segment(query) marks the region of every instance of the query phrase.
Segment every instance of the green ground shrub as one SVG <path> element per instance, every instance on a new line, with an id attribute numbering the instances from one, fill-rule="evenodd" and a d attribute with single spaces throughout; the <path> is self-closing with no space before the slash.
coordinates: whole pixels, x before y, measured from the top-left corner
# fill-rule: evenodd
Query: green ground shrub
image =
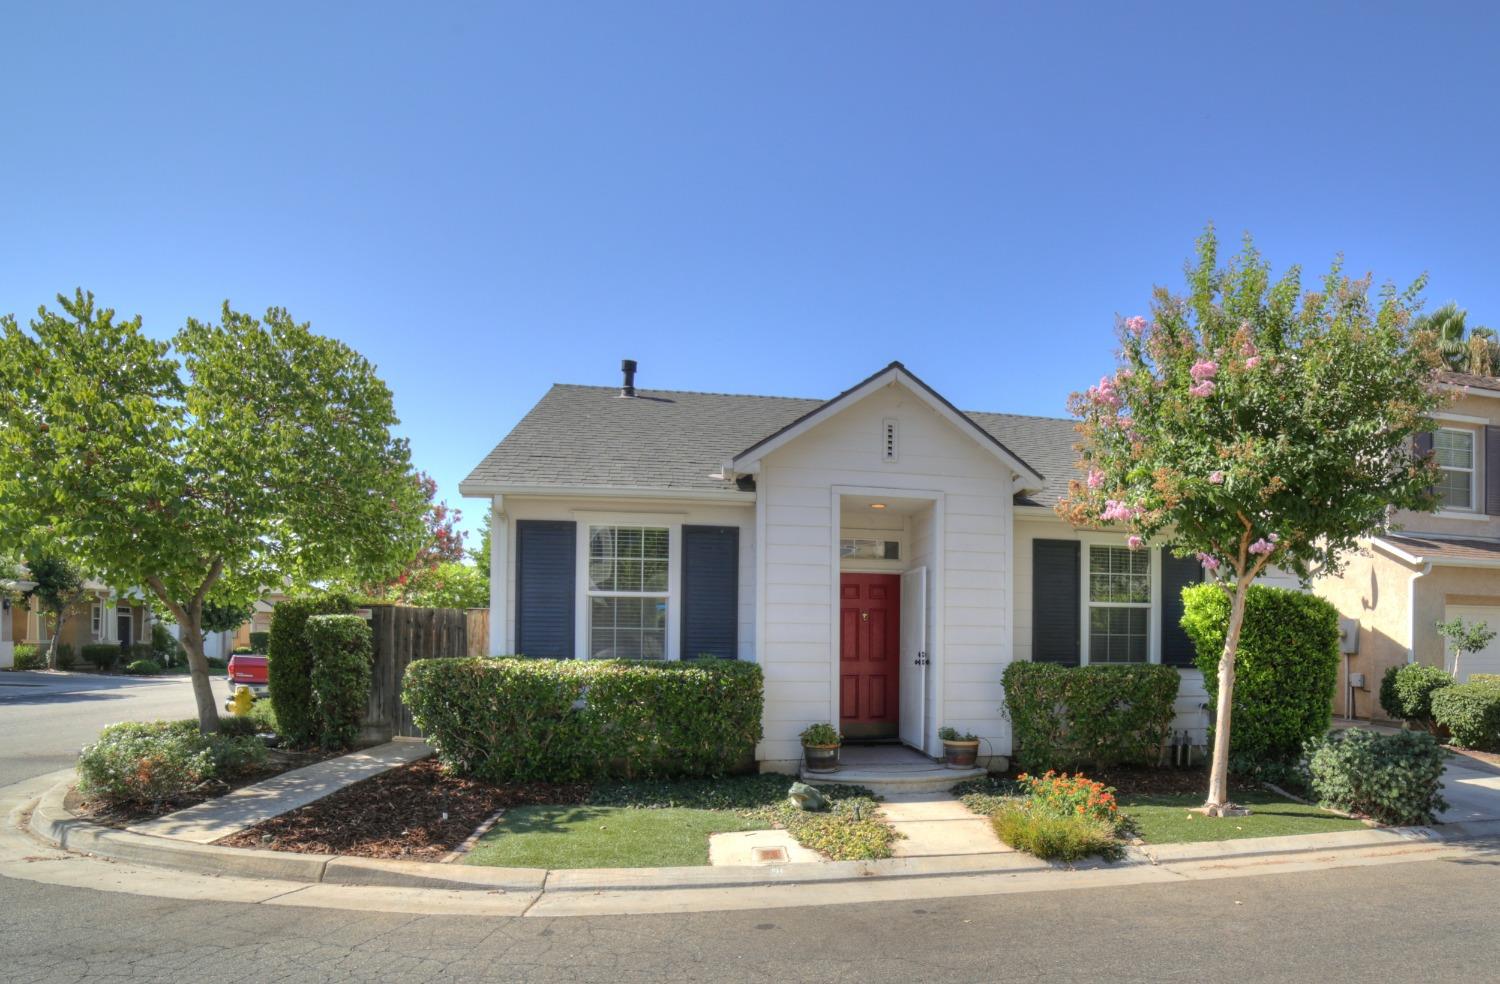
<path id="1" fill-rule="evenodd" d="M 16 644 L 13 649 L 13 668 L 19 671 L 44 669 L 46 665 L 46 653 L 44 647 L 31 644 Z"/>
<path id="2" fill-rule="evenodd" d="M 255 654 L 254 650 L 248 646 L 236 646 L 231 651 L 231 655 L 251 655 Z"/>
<path id="3" fill-rule="evenodd" d="M 1472 682 L 1457 684 L 1438 691 L 1432 698 L 1432 712 L 1437 723 L 1447 728 L 1455 744 L 1462 747 L 1487 751 L 1500 751 L 1500 683 Z"/>
<path id="4" fill-rule="evenodd" d="M 1432 711 L 1432 696 L 1436 691 L 1455 684 L 1454 676 L 1442 668 L 1423 664 L 1413 663 L 1390 667 L 1383 676 L 1379 693 L 1380 706 L 1391 719 L 1410 722 L 1432 732 L 1436 726 Z"/>
<path id="5" fill-rule="evenodd" d="M 573 661 L 509 658 L 415 660 L 407 669 L 402 698 L 447 768 L 493 782 L 524 780 L 563 781 L 617 776 L 648 777 L 723 775 L 742 763 L 761 736 L 763 693 L 761 669 L 757 664 L 726 660 L 672 662 L 599 660 Z M 280 694 L 274 688 L 278 715 L 283 714 Z"/>
<path id="6" fill-rule="evenodd" d="M 273 703 L 269 697 L 258 698 L 252 705 L 248 718 L 252 722 L 257 733 L 266 733 L 280 735 L 280 729 Z"/>
<path id="7" fill-rule="evenodd" d="M 227 660 L 216 657 L 205 657 L 205 663 L 210 671 L 223 671 L 227 669 Z"/>
<path id="8" fill-rule="evenodd" d="M 81 647 L 82 656 L 85 661 L 93 665 L 102 672 L 112 669 L 121 656 L 121 649 L 117 644 L 101 643 L 86 644 Z"/>
<path id="9" fill-rule="evenodd" d="M 57 668 L 61 670 L 71 670 L 77 663 L 77 656 L 72 646 L 66 643 L 59 643 L 57 650 Z"/>
<path id="10" fill-rule="evenodd" d="M 180 721 L 134 722 L 111 725 L 102 730 L 97 741 L 83 749 L 77 764 L 80 793 L 115 807 L 160 807 L 162 803 L 195 791 L 210 781 L 226 782 L 266 767 L 267 751 L 258 738 L 222 734 L 202 736 L 194 719 Z"/>
<path id="11" fill-rule="evenodd" d="M 1500 684 L 1500 674 L 1494 674 L 1476 673 L 1469 676 L 1468 682 L 1473 683 L 1483 683 Z"/>
<path id="12" fill-rule="evenodd" d="M 130 645 L 128 652 L 128 658 L 127 662 L 131 662 L 139 660 L 154 660 L 154 651 L 153 646 L 149 643 L 140 642 Z"/>
<path id="13" fill-rule="evenodd" d="M 1059 815 L 1036 809 L 1025 801 L 1002 805 L 991 817 L 991 823 L 1001 841 L 1011 847 L 1045 860 L 1070 861 L 1096 856 L 1111 860 L 1118 858 L 1124 850 L 1110 825 L 1084 817 Z"/>
<path id="14" fill-rule="evenodd" d="M 304 632 L 307 619 L 315 615 L 352 613 L 355 606 L 350 598 L 333 594 L 290 598 L 279 603 L 274 610 L 267 649 L 269 691 L 275 695 L 277 716 L 282 728 L 281 734 L 293 747 L 306 747 L 318 742 L 318 732 L 312 688 L 312 656 Z"/>
<path id="15" fill-rule="evenodd" d="M 268 648 L 270 632 L 265 631 L 253 631 L 249 633 L 249 643 L 251 652 L 257 654 L 265 654 Z"/>
<path id="16" fill-rule="evenodd" d="M 372 646 L 371 629 L 362 617 L 351 614 L 313 615 L 306 620 L 304 631 L 312 657 L 311 682 L 318 743 L 325 750 L 349 749 L 358 737 L 362 718 L 369 701 L 372 670 Z"/>
<path id="17" fill-rule="evenodd" d="M 175 638 L 163 623 L 157 622 L 152 624 L 151 635 L 152 658 L 164 666 L 172 666 L 177 665 L 185 661 L 185 653 L 179 641 Z"/>
<path id="18" fill-rule="evenodd" d="M 1428 824 L 1448 805 L 1441 795 L 1441 779 L 1447 754 L 1432 735 L 1409 730 L 1385 735 L 1363 729 L 1348 729 L 1331 733 L 1309 742 L 1306 750 L 1311 789 L 1324 807 L 1361 814 L 1388 824 Z"/>
<path id="19" fill-rule="evenodd" d="M 1296 760 L 1307 741 L 1328 732 L 1340 658 L 1337 608 L 1324 599 L 1294 590 L 1255 585 L 1250 587 L 1236 661 L 1236 678 L 1233 696 L 1230 758 L 1233 771 L 1249 774 Z M 1218 667 L 1228 627 L 1231 599 L 1218 585 L 1204 584 L 1185 589 L 1182 625 L 1196 647 L 1196 664 L 1203 673 L 1211 708 L 1217 703 Z"/>
<path id="20" fill-rule="evenodd" d="M 162 671 L 162 667 L 153 660 L 146 658 L 133 660 L 125 668 L 125 673 L 132 675 L 159 675 Z"/>
<path id="21" fill-rule="evenodd" d="M 1180 684 L 1180 674 L 1170 666 L 1146 665 L 1065 667 L 1050 663 L 1012 662 L 1003 674 L 1006 710 L 1011 721 L 1016 756 L 1026 768 L 1036 771 L 1156 764 L 1174 716 L 1174 704 Z"/>

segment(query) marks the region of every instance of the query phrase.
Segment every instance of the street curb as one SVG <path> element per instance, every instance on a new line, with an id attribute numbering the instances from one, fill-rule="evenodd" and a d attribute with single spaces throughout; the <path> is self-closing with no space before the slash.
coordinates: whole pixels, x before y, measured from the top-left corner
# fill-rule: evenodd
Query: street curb
<path id="1" fill-rule="evenodd" d="M 1229 841 L 1126 847 L 1124 860 L 1114 863 L 1053 864 L 1018 853 L 752 866 L 543 870 L 539 869 L 468 867 L 464 865 L 295 853 L 205 845 L 104 827 L 74 815 L 64 806 L 71 778 L 51 787 L 41 798 L 31 816 L 31 832 L 67 850 L 113 859 L 209 874 L 330 885 L 516 893 L 611 893 L 857 883 L 880 879 L 915 879 L 1005 875 L 1154 866 L 1184 862 L 1230 861 L 1238 858 L 1297 855 L 1500 837 L 1500 821 L 1472 821 L 1440 827 L 1406 827 Z"/>

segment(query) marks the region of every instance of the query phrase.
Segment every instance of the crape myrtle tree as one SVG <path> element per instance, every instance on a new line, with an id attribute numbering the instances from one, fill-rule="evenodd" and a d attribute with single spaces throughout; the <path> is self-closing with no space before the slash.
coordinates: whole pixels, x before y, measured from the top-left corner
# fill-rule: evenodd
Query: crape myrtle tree
<path id="1" fill-rule="evenodd" d="M 1429 415 L 1440 402 L 1434 374 L 1440 363 L 1431 334 L 1412 327 L 1422 280 L 1403 293 L 1388 285 L 1372 298 L 1369 279 L 1350 279 L 1336 261 L 1319 289 L 1304 294 L 1297 266 L 1276 280 L 1248 237 L 1240 254 L 1222 266 L 1212 226 L 1198 242 L 1196 262 L 1188 264 L 1186 296 L 1155 288 L 1150 315 L 1121 319 L 1117 370 L 1069 402 L 1078 422 L 1081 473 L 1057 511 L 1076 526 L 1124 528 L 1132 550 L 1157 541 L 1179 556 L 1197 556 L 1210 577 L 1230 595 L 1230 618 L 1219 668 L 1211 776 L 1205 810 L 1216 817 L 1231 811 L 1227 782 L 1236 657 L 1249 584 L 1271 564 L 1296 574 L 1305 584 L 1315 574 L 1334 574 L 1360 537 L 1386 525 L 1391 507 L 1430 511 L 1435 465 L 1414 454 L 1412 437 L 1432 426 Z"/>
<path id="2" fill-rule="evenodd" d="M 368 361 L 342 343 L 316 334 L 276 307 L 261 320 L 224 306 L 217 324 L 190 319 L 169 343 L 146 336 L 139 317 L 121 321 L 84 291 L 58 298 L 60 311 L 42 308 L 26 328 L 9 316 L 0 319 L 0 539 L 28 548 L 54 546 L 106 583 L 142 586 L 177 623 L 190 668 L 201 729 L 215 731 L 219 720 L 202 649 L 207 606 L 243 609 L 267 587 L 357 576 L 371 580 L 392 577 L 419 546 L 424 504 L 411 470 L 407 444 L 390 433 L 397 421 L 390 392 Z"/>

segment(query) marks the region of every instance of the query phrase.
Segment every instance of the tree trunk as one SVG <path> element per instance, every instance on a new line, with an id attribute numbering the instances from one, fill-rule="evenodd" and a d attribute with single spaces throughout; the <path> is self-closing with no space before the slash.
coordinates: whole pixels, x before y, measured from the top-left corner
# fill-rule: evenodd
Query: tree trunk
<path id="1" fill-rule="evenodd" d="M 201 733 L 212 734 L 219 731 L 219 711 L 212 689 L 208 666 L 204 651 L 204 639 L 201 627 L 201 606 L 194 606 L 179 614 L 180 641 L 187 655 Z"/>
<path id="2" fill-rule="evenodd" d="M 1219 666 L 1214 738 L 1209 791 L 1204 810 L 1211 816 L 1220 814 L 1229 805 L 1228 792 L 1228 772 L 1236 654 L 1243 621 L 1250 578 L 1242 578 L 1237 585 L 1232 601 L 1228 628 Z"/>
<path id="3" fill-rule="evenodd" d="M 54 611 L 54 630 L 49 645 L 47 660 L 48 669 L 55 670 L 59 669 L 58 660 L 58 651 L 61 637 L 66 621 L 65 613 L 66 608 Z"/>

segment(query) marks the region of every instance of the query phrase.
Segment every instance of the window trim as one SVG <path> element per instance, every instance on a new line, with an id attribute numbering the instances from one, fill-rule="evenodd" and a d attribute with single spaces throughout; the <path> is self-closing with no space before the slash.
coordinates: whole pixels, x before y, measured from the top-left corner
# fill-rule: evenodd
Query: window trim
<path id="1" fill-rule="evenodd" d="M 104 639 L 104 603 L 97 600 L 91 603 L 91 619 L 90 623 L 91 639 L 97 641 Z"/>
<path id="2" fill-rule="evenodd" d="M 575 546 L 575 659 L 592 659 L 592 641 L 590 629 L 591 608 L 589 603 L 593 597 L 626 597 L 659 598 L 664 596 L 657 592 L 602 592 L 590 590 L 588 574 L 589 549 L 592 527 L 612 526 L 665 528 L 668 532 L 668 570 L 666 598 L 665 662 L 680 660 L 681 545 L 683 514 L 592 512 L 575 511 L 572 515 L 579 528 Z"/>
<path id="3" fill-rule="evenodd" d="M 1466 436 L 1469 441 L 1469 452 L 1471 464 L 1467 469 L 1455 466 L 1438 465 L 1440 472 L 1466 473 L 1468 477 L 1469 493 L 1469 504 L 1465 506 L 1453 505 L 1442 499 L 1441 511 L 1465 514 L 1473 514 L 1479 511 L 1476 507 L 1478 496 L 1478 468 L 1480 443 L 1475 429 L 1460 427 L 1437 427 L 1433 433 L 1434 442 L 1433 458 L 1436 463 L 1438 451 L 1436 444 L 1437 435 L 1445 432 Z"/>
<path id="4" fill-rule="evenodd" d="M 1090 615 L 1096 604 L 1090 599 L 1090 582 L 1091 550 L 1095 547 L 1111 547 L 1129 550 L 1123 535 L 1089 534 L 1079 537 L 1081 554 L 1079 560 L 1080 591 L 1079 600 L 1080 637 L 1079 642 L 1079 666 L 1090 666 Z M 1149 601 L 1142 603 L 1098 603 L 1097 607 L 1113 608 L 1117 607 L 1147 610 L 1146 635 L 1146 664 L 1160 664 L 1162 602 L 1161 595 L 1161 551 L 1159 547 L 1150 546 L 1143 549 L 1149 552 L 1147 571 L 1149 582 Z M 1144 665 L 1140 664 L 1101 661 L 1099 665 Z"/>

